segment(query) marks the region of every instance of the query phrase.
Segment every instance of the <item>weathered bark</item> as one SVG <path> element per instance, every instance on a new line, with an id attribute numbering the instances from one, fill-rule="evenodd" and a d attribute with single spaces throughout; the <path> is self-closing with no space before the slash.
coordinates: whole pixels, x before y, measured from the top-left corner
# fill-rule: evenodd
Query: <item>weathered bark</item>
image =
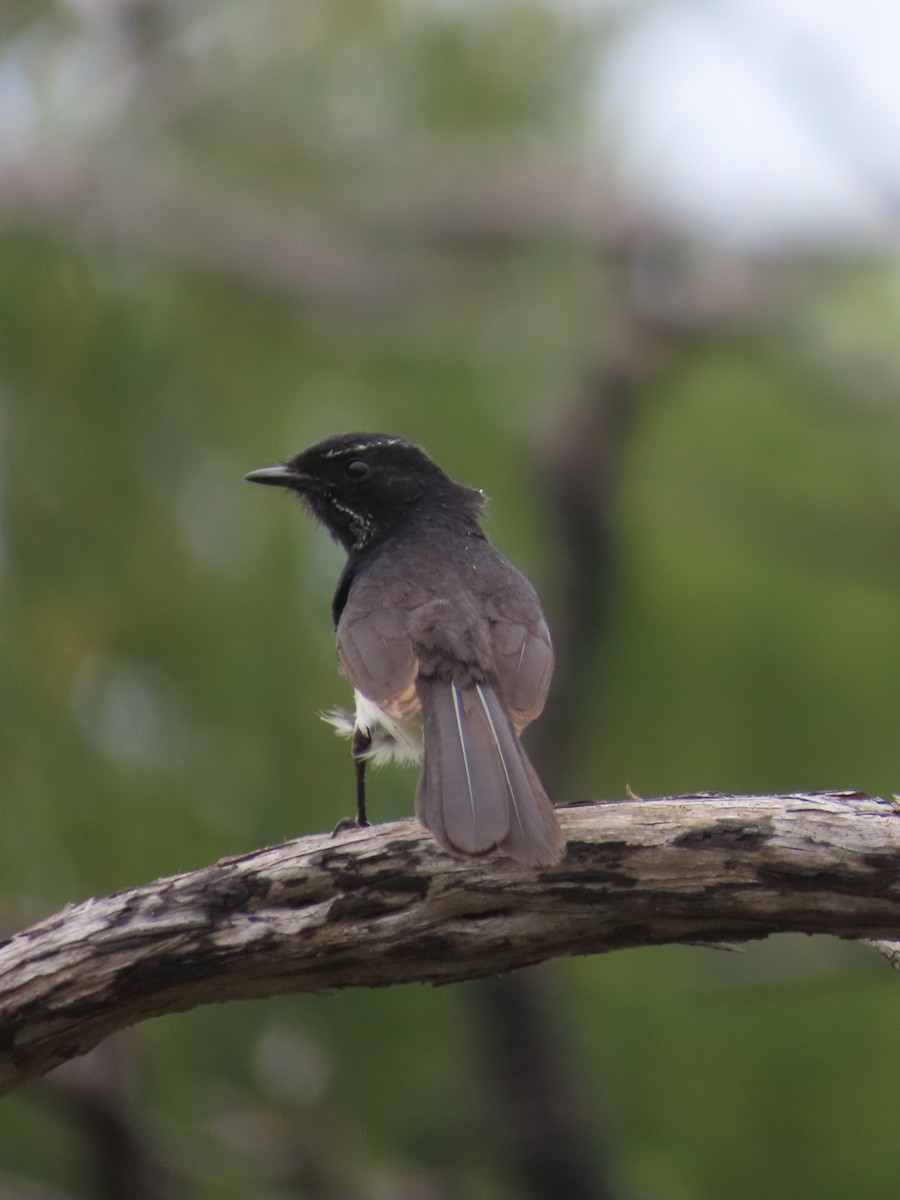
<path id="1" fill-rule="evenodd" d="M 480 977 L 552 958 L 664 942 L 742 940 L 787 930 L 874 939 L 900 939 L 900 814 L 892 803 L 852 792 L 758 797 L 697 796 L 570 807 L 560 812 L 569 852 L 559 868 L 535 871 L 503 859 L 457 860 L 443 853 L 414 821 L 397 822 L 339 836 L 314 835 L 67 908 L 0 945 L 0 1092 L 91 1048 L 112 1032 L 142 1020 L 216 1001 L 415 981 L 444 983 Z"/>

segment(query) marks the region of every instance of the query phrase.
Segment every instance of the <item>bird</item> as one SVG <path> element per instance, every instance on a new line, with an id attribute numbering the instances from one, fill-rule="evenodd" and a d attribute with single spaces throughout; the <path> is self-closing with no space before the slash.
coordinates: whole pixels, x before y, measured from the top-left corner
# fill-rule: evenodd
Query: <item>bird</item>
<path id="1" fill-rule="evenodd" d="M 351 735 L 356 774 L 357 825 L 366 826 L 365 764 L 391 758 L 423 760 L 414 804 L 417 817 L 441 847 L 457 857 L 478 857 L 497 852 L 527 866 L 548 867 L 560 862 L 566 847 L 555 810 L 520 740 L 519 734 L 543 710 L 555 661 L 551 639 L 534 586 L 488 540 L 480 524 L 487 504 L 483 493 L 453 481 L 419 446 L 403 437 L 376 433 L 345 433 L 326 438 L 284 463 L 248 472 L 246 481 L 288 489 L 348 555 L 331 604 L 339 669 L 354 687 L 355 712 L 325 714 L 339 731 Z"/>

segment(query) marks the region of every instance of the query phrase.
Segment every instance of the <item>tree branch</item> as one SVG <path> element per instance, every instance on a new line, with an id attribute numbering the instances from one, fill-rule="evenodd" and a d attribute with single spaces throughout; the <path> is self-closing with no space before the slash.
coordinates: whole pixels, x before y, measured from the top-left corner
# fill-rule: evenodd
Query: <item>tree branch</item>
<path id="1" fill-rule="evenodd" d="M 501 858 L 457 860 L 444 854 L 414 821 L 392 823 L 335 838 L 317 834 L 67 908 L 0 945 L 0 1092 L 90 1049 L 113 1031 L 152 1017 L 216 1001 L 408 982 L 444 983 L 480 977 L 555 957 L 667 942 L 752 939 L 783 931 L 826 933 L 849 938 L 900 938 L 900 814 L 892 803 L 853 792 L 755 797 L 708 795 L 569 807 L 560 814 L 569 849 L 559 868 L 534 872 Z"/>

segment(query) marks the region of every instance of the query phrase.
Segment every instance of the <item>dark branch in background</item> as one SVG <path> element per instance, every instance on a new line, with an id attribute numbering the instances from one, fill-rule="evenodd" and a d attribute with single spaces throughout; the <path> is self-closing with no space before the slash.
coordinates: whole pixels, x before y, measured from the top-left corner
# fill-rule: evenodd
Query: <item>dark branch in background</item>
<path id="1" fill-rule="evenodd" d="M 567 792 L 572 763 L 580 761 L 585 715 L 584 696 L 595 693 L 594 682 L 611 632 L 609 624 L 618 572 L 617 509 L 624 462 L 649 389 L 678 350 L 704 336 L 715 335 L 739 319 L 744 326 L 760 309 L 762 295 L 751 277 L 734 262 L 689 252 L 658 230 L 634 230 L 608 258 L 607 290 L 617 298 L 619 307 L 610 318 L 611 330 L 585 371 L 579 392 L 550 433 L 540 457 L 552 543 L 557 549 L 549 576 L 553 589 L 551 622 L 558 663 L 547 711 L 533 729 L 530 744 L 553 795 Z M 593 712 L 590 737 L 603 741 Z"/>
<path id="2" fill-rule="evenodd" d="M 372 202 L 355 218 L 336 219 L 301 204 L 277 204 L 267 194 L 222 187 L 221 182 L 173 176 L 170 171 L 94 156 L 88 148 L 67 156 L 36 145 L 4 159 L 0 147 L 0 230 L 21 228 L 65 234 L 101 249 L 159 257 L 163 262 L 197 268 L 254 290 L 331 309 L 381 313 L 385 305 L 413 307 L 431 295 L 466 291 L 490 270 L 479 255 L 460 251 L 528 246 L 546 237 L 575 239 L 589 254 L 632 259 L 635 247 L 683 248 L 683 238 L 661 220 L 641 231 L 617 224 L 599 212 L 580 173 L 551 160 L 497 165 L 474 156 L 461 163 L 452 186 L 422 191 L 378 210 Z M 772 315 L 765 296 L 784 285 L 785 266 L 693 245 L 680 255 L 677 306 L 663 293 L 667 321 L 696 323 L 698 317 L 755 319 Z M 656 273 L 642 280 L 645 301 L 654 304 L 671 279 Z M 686 307 L 682 276 L 688 269 L 694 287 Z"/>
<path id="3" fill-rule="evenodd" d="M 42 1094 L 62 1110 L 72 1127 L 80 1131 L 87 1177 L 95 1200 L 174 1200 L 183 1193 L 172 1189 L 167 1178 L 170 1174 L 153 1144 L 137 1098 L 137 1077 L 129 1046 L 122 1038 L 106 1042 L 86 1057 L 65 1064 L 43 1083 Z"/>
<path id="4" fill-rule="evenodd" d="M 583 697 L 593 695 L 598 656 L 609 632 L 610 603 L 617 572 L 615 521 L 622 464 L 642 400 L 643 390 L 660 357 L 658 339 L 634 312 L 626 316 L 619 347 L 605 364 L 592 365 L 588 370 L 579 395 L 550 438 L 543 459 L 544 488 L 556 552 L 551 575 L 555 588 L 552 625 L 558 663 L 550 705 L 534 732 L 536 758 L 552 794 L 565 787 L 573 763 L 581 759 L 579 744 L 585 732 Z"/>
<path id="5" fill-rule="evenodd" d="M 560 811 L 569 853 L 557 869 L 535 872 L 496 857 L 461 861 L 445 856 L 413 820 L 353 832 L 341 840 L 316 835 L 71 907 L 0 945 L 0 1092 L 88 1050 L 117 1030 L 151 1017 L 227 1000 L 411 982 L 446 983 L 478 978 L 556 957 L 668 942 L 741 940 L 790 931 L 876 939 L 900 938 L 900 817 L 894 804 L 852 792 L 758 797 L 701 796 L 579 806 Z"/>
<path id="6" fill-rule="evenodd" d="M 147 254 L 223 276 L 252 289 L 329 308 L 380 312 L 385 305 L 415 305 L 428 295 L 467 288 L 485 272 L 472 255 L 461 258 L 459 249 L 525 245 L 544 236 L 568 235 L 598 249 L 617 245 L 619 233 L 588 207 L 588 187 L 570 168 L 571 186 L 560 194 L 560 165 L 552 161 L 498 164 L 474 157 L 461 164 L 452 188 L 433 189 L 376 210 L 370 203 L 357 220 L 346 216 L 337 220 L 302 204 L 276 203 L 264 193 L 227 188 L 198 176 L 183 179 L 165 170 L 96 156 L 88 147 L 68 156 L 36 144 L 0 161 L 0 228 L 27 228 L 60 232 L 105 250 Z"/>
<path id="7" fill-rule="evenodd" d="M 36 153 L 26 159 L 0 165 L 0 225 L 50 228 L 108 249 L 152 254 L 233 278 L 245 286 L 294 298 L 298 296 L 327 308 L 334 305 L 370 309 L 419 297 L 453 277 L 451 268 L 422 252 L 385 244 L 296 206 L 279 208 L 264 196 L 228 193 L 192 183 L 172 181 L 152 171 L 102 166 L 85 155 L 71 160 Z"/>
<path id="8" fill-rule="evenodd" d="M 552 797 L 569 792 L 573 765 L 583 760 L 584 696 L 592 696 L 597 651 L 607 633 L 615 559 L 615 511 L 621 465 L 645 379 L 657 359 L 641 322 L 629 307 L 626 330 L 608 360 L 589 368 L 581 393 L 557 421 L 541 463 L 545 504 L 556 552 L 550 574 L 555 584 L 550 614 L 557 656 L 556 674 L 548 708 L 532 733 L 530 745 L 540 774 Z M 504 1110 L 500 1124 L 520 1194 L 538 1200 L 605 1200 L 614 1194 L 604 1166 L 604 1155 L 575 1064 L 577 1054 L 558 1017 L 559 1005 L 552 1000 L 553 981 L 531 973 L 484 981 L 475 994 L 475 1014 L 485 1049 L 483 1061 L 490 1068 L 492 1088 Z"/>
<path id="9" fill-rule="evenodd" d="M 516 1196 L 555 1200 L 603 1200 L 613 1194 L 606 1175 L 602 1142 L 581 1085 L 582 1077 L 575 1065 L 574 1047 L 556 999 L 553 981 L 533 970 L 485 980 L 477 987 L 475 1012 L 481 1036 L 480 1060 L 496 1098 L 497 1116 L 490 1124 L 503 1161 L 508 1163 L 516 1177 Z"/>
<path id="10" fill-rule="evenodd" d="M 615 278 L 609 289 L 623 306 L 616 320 L 617 334 L 588 368 L 580 392 L 556 422 L 540 460 L 545 507 L 556 551 L 549 576 L 555 586 L 549 611 L 557 655 L 556 673 L 548 709 L 531 733 L 530 745 L 540 774 L 553 797 L 572 792 L 573 767 L 583 761 L 587 696 L 594 697 L 594 680 L 607 639 L 617 570 L 616 509 L 623 462 L 648 381 L 666 360 L 667 338 L 636 304 L 635 269 L 639 245 L 622 242 L 611 262 Z M 547 1200 L 563 1195 L 573 1200 L 605 1200 L 614 1194 L 604 1166 L 605 1153 L 576 1066 L 577 1054 L 557 1017 L 560 1005 L 552 1000 L 553 980 L 533 974 L 519 974 L 511 979 L 487 980 L 479 987 L 476 1012 L 496 1093 L 503 1099 L 508 1157 L 517 1169 L 519 1194 Z M 589 732 L 593 743 L 599 735 L 595 723 Z"/>

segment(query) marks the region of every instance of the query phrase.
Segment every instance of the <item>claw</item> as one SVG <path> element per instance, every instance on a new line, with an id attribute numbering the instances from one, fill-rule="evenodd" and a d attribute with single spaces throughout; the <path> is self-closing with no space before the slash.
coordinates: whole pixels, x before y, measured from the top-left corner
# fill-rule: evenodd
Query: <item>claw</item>
<path id="1" fill-rule="evenodd" d="M 361 822 L 358 817 L 350 817 L 348 816 L 340 819 L 332 831 L 331 837 L 335 837 L 342 833 L 370 827 L 370 822 L 364 818 Z"/>

